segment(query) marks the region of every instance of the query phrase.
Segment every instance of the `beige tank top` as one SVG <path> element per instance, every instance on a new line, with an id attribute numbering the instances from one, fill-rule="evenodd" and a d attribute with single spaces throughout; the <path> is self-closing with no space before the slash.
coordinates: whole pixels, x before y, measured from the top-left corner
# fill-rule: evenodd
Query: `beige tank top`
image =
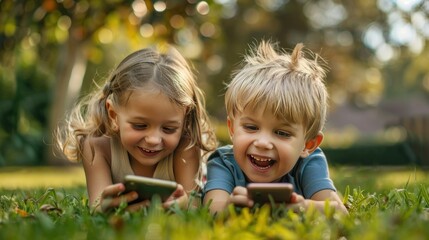
<path id="1" fill-rule="evenodd" d="M 117 136 L 112 136 L 110 141 L 111 147 L 111 157 L 112 155 L 111 163 L 111 167 L 112 179 L 113 183 L 123 182 L 125 176 L 130 174 L 131 175 L 135 175 L 131 167 L 127 151 L 123 147 L 120 140 Z M 173 168 L 173 154 L 170 154 L 168 157 L 162 160 L 158 163 L 154 173 L 153 178 L 175 181 L 175 178 Z"/>

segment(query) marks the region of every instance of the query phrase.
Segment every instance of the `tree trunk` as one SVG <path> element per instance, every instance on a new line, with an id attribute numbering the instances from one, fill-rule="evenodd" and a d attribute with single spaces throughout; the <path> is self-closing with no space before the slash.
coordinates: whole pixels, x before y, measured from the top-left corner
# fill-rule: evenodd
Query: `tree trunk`
<path id="1" fill-rule="evenodd" d="M 59 61 L 58 61 L 56 77 L 56 83 L 54 87 L 54 93 L 49 122 L 49 137 L 52 137 L 52 144 L 48 144 L 47 151 L 45 155 L 49 165 L 63 165 L 71 163 L 62 155 L 60 150 L 56 148 L 54 133 L 58 126 L 64 119 L 67 112 L 71 109 L 79 95 L 86 70 L 87 65 L 87 61 L 85 53 L 85 43 L 77 41 L 70 37 L 65 46 L 60 48 Z"/>

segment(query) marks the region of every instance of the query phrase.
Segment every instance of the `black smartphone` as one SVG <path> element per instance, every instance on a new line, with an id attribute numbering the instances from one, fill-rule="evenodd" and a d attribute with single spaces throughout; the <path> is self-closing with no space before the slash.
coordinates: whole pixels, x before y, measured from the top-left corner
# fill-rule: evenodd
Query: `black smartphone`
<path id="1" fill-rule="evenodd" d="M 164 201 L 170 197 L 172 193 L 177 189 L 177 183 L 173 181 L 164 180 L 145 177 L 133 175 L 126 175 L 124 179 L 124 184 L 126 189 L 125 192 L 137 191 L 138 195 L 138 199 L 132 202 L 132 203 L 141 201 L 146 200 L 151 200 L 153 196 L 159 196 L 162 201 Z"/>
<path id="2" fill-rule="evenodd" d="M 249 198 L 253 200 L 256 203 L 262 204 L 274 202 L 275 203 L 290 203 L 291 197 L 293 190 L 293 185 L 289 183 L 248 183 L 247 187 Z"/>

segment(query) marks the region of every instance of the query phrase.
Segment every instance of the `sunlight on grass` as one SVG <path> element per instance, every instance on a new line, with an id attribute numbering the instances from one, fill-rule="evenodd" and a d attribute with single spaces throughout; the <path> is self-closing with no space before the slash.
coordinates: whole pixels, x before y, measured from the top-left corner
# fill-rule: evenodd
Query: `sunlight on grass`
<path id="1" fill-rule="evenodd" d="M 415 186 L 429 182 L 429 171 L 413 166 L 392 167 L 382 166 L 349 167 L 330 167 L 331 176 L 340 192 L 344 191 L 345 187 L 349 186 L 352 188 L 360 188 L 364 189 L 368 192 L 391 189 L 394 188 L 404 188 L 407 186 Z"/>
<path id="2" fill-rule="evenodd" d="M 80 185 L 85 185 L 85 176 L 82 167 L 78 166 L 76 167 L 22 167 L 4 168 L 0 168 L 0 188 L 7 189 L 15 189 L 17 188 L 24 189 L 42 187 L 72 187 Z"/>
<path id="3" fill-rule="evenodd" d="M 395 167 L 376 166 L 372 167 L 360 167 L 330 166 L 331 176 L 339 192 L 343 192 L 347 186 L 354 188 L 360 188 L 364 189 L 368 192 L 397 188 L 403 188 L 407 186 L 417 185 L 429 182 L 429 171 L 411 166 Z M 85 176 L 82 166 L 64 167 L 45 167 L 16 167 L 0 168 L 0 188 L 7 189 L 17 189 L 15 188 L 25 189 L 41 187 L 72 187 L 80 185 L 85 185 Z"/>

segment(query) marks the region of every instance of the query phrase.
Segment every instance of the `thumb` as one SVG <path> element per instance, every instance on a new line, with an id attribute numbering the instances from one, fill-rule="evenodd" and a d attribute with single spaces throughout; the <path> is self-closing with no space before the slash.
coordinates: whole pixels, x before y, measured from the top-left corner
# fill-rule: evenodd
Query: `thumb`
<path id="1" fill-rule="evenodd" d="M 298 194 L 294 192 L 293 192 L 291 196 L 291 203 L 298 203 L 304 201 L 304 197 L 303 196 Z"/>

